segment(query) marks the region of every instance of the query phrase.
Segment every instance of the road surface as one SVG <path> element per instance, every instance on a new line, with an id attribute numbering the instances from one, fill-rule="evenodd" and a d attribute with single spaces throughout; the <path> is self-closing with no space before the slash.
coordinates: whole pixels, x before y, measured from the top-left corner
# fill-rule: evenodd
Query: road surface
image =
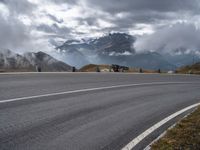
<path id="1" fill-rule="evenodd" d="M 141 74 L 99 73 L 32 73 L 30 74 L 0 74 L 0 149 L 3 150 L 88 150 L 98 150 L 102 149 L 109 150 L 114 150 L 121 149 L 133 139 L 150 127 L 168 116 L 190 105 L 200 102 L 200 76 L 178 75 Z M 144 149 L 150 142 L 182 116 L 178 116 L 148 136 L 133 149 Z"/>

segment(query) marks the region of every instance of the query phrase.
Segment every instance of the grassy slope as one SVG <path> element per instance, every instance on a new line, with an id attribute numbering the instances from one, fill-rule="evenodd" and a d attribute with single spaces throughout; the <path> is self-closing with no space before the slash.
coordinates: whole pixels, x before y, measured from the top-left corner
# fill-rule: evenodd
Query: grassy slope
<path id="1" fill-rule="evenodd" d="M 177 70 L 177 73 L 182 73 L 186 74 L 184 73 L 188 74 L 186 73 L 200 74 L 200 62 L 193 65 L 189 66 L 187 66 L 183 67 Z"/>
<path id="2" fill-rule="evenodd" d="M 79 71 L 84 72 L 96 72 L 97 66 L 99 66 L 99 69 L 102 71 L 109 72 L 110 66 L 105 64 L 98 65 L 94 64 L 89 64 L 87 65 L 82 67 Z M 127 71 L 124 72 L 137 72 L 140 70 L 136 68 L 129 68 L 129 70 Z M 144 73 L 157 73 L 157 71 L 151 70 L 143 70 Z"/>
<path id="3" fill-rule="evenodd" d="M 97 68 L 98 65 L 99 67 L 100 70 L 104 69 L 109 71 L 109 65 L 99 65 L 94 64 L 91 64 L 87 65 L 81 68 L 80 71 L 83 72 L 96 72 Z"/>
<path id="4" fill-rule="evenodd" d="M 152 145 L 151 149 L 154 150 L 199 150 L 200 148 L 200 106 L 198 109 L 188 116 L 182 120 L 173 128 L 168 130 L 166 134 L 160 139 Z"/>

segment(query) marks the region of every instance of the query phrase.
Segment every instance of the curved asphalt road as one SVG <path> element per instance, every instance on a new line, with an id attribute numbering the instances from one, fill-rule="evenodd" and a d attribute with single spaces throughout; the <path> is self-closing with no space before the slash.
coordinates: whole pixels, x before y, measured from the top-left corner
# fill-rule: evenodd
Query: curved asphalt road
<path id="1" fill-rule="evenodd" d="M 3 150 L 85 150 L 100 150 L 98 149 L 115 150 L 120 149 L 130 142 L 134 138 L 156 123 L 175 112 L 194 103 L 200 102 L 200 76 L 181 75 L 131 74 L 97 73 L 37 73 L 35 74 L 0 74 L 0 149 Z M 81 89 L 102 87 L 140 83 L 153 83 L 157 82 L 170 82 L 170 83 L 142 85 L 89 91 L 28 99 L 17 101 L 2 103 L 2 101 L 10 99 L 59 92 L 63 92 Z M 142 149 L 164 130 L 176 121 L 177 118 L 162 127 L 142 141 L 135 149 Z"/>

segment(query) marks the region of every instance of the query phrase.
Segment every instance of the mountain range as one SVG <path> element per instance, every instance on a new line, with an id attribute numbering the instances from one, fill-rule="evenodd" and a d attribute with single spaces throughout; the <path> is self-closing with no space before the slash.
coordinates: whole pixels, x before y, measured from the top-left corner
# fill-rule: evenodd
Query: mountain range
<path id="1" fill-rule="evenodd" d="M 81 40 L 69 40 L 64 43 L 60 46 L 56 47 L 56 49 L 59 53 L 63 61 L 71 65 L 75 66 L 79 68 L 87 64 L 117 64 L 125 66 L 141 68 L 150 69 L 174 70 L 179 67 L 193 63 L 193 56 L 190 54 L 181 54 L 177 55 L 165 54 L 149 51 L 139 53 L 134 49 L 134 44 L 137 39 L 136 37 L 123 33 L 113 33 L 101 37 L 87 40 L 83 39 Z M 196 61 L 200 61 L 200 57 L 196 57 Z"/>
<path id="2" fill-rule="evenodd" d="M 134 47 L 134 44 L 137 39 L 136 37 L 123 33 L 112 33 L 99 38 L 95 38 L 78 40 L 68 40 L 61 45 L 55 48 L 55 52 L 47 54 L 43 52 L 28 52 L 21 55 L 13 52 L 7 49 L 0 50 L 0 70 L 15 70 L 34 71 L 36 70 L 36 66 L 40 66 L 42 69 L 42 71 L 71 71 L 73 66 L 80 68 L 88 64 L 108 64 L 106 65 L 117 64 L 123 66 L 138 68 L 142 68 L 146 69 L 155 70 L 161 69 L 162 70 L 174 70 L 182 66 L 193 64 L 196 62 L 200 61 L 200 57 L 193 54 L 188 53 L 170 54 L 154 52 L 153 51 L 137 52 Z M 184 52 L 183 48 L 180 49 Z M 176 51 L 180 52 L 180 50 Z"/>
<path id="3" fill-rule="evenodd" d="M 29 52 L 22 55 L 16 53 L 12 51 L 7 49 L 2 49 L 4 50 L 0 50 L 0 70 L 3 71 L 17 71 L 15 70 L 22 71 L 35 71 L 36 69 L 36 65 L 40 67 L 41 67 L 42 71 L 46 71 L 44 72 L 51 71 L 71 71 L 71 66 L 68 65 L 63 62 L 57 60 L 51 56 L 43 52 L 39 52 L 33 53 L 35 52 Z"/>

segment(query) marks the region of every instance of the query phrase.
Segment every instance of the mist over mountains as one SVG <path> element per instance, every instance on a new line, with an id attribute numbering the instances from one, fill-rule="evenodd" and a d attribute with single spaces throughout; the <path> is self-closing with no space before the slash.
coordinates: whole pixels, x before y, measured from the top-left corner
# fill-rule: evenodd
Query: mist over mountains
<path id="1" fill-rule="evenodd" d="M 198 61 L 200 60 L 199 56 L 195 55 L 191 53 L 185 53 L 187 49 L 181 48 L 182 49 L 177 49 L 177 53 L 175 54 L 168 53 L 156 50 L 155 51 L 149 50 L 151 49 L 141 52 L 137 52 L 134 45 L 137 40 L 137 38 L 133 36 L 123 33 L 110 33 L 110 34 L 97 38 L 86 40 L 69 40 L 60 46 L 56 47 L 57 52 L 62 60 L 67 63 L 71 65 L 75 66 L 79 68 L 85 65 L 90 63 L 97 64 L 118 64 L 133 67 L 149 69 L 153 69 L 174 70 L 178 67 L 194 63 L 194 61 Z"/>
<path id="2" fill-rule="evenodd" d="M 82 40 L 82 41 L 73 40 L 67 41 L 62 45 L 56 48 L 57 50 L 61 52 L 63 62 L 64 61 L 71 61 L 68 63 L 76 66 L 79 67 L 90 63 L 103 64 L 111 63 L 116 63 L 125 64 L 119 58 L 126 58 L 126 56 L 132 55 L 136 52 L 135 51 L 132 44 L 135 40 L 135 38 L 131 36 L 124 33 L 113 33 L 115 34 L 110 34 L 106 36 L 101 37 L 97 39 Z"/>
<path id="3" fill-rule="evenodd" d="M 137 68 L 141 68 L 155 70 L 159 69 L 166 70 L 174 70 L 179 67 L 196 63 L 196 62 L 200 61 L 200 57 L 196 53 L 183 47 L 178 48 L 172 53 L 161 50 L 163 49 L 152 51 L 154 50 L 137 51 L 135 47 L 135 43 L 137 43 L 137 38 L 133 36 L 129 35 L 125 33 L 111 33 L 98 38 L 94 38 L 77 40 L 77 39 L 68 40 L 56 48 L 52 51 L 46 53 L 41 51 L 37 52 L 26 52 L 22 55 L 18 54 L 7 49 L 0 49 L 0 69 L 19 69 L 29 71 L 35 71 L 35 66 L 38 65 L 42 67 L 44 71 L 71 71 L 72 66 L 75 66 L 76 68 L 80 68 L 88 64 L 109 64 L 107 65 L 116 64 L 131 67 Z"/>

